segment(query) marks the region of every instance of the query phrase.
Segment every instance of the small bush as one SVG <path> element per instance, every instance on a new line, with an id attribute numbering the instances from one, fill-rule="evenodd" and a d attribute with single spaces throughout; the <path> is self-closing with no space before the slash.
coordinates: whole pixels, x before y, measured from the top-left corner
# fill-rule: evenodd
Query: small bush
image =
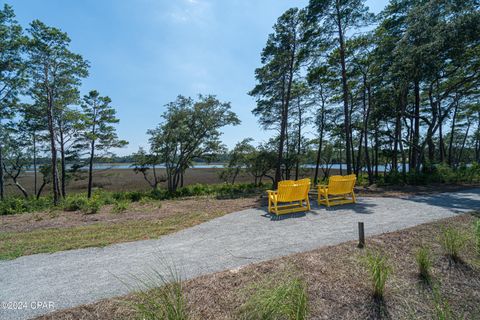
<path id="1" fill-rule="evenodd" d="M 81 209 L 81 211 L 85 214 L 96 214 L 100 209 L 102 205 L 102 202 L 98 199 L 94 197 L 90 198 Z"/>
<path id="2" fill-rule="evenodd" d="M 132 192 L 128 192 L 125 194 L 127 199 L 131 201 L 132 202 L 137 202 L 141 200 L 144 196 L 144 193 L 137 191 L 130 191 Z"/>
<path id="3" fill-rule="evenodd" d="M 379 252 L 369 252 L 365 255 L 363 261 L 370 276 L 372 282 L 373 292 L 373 296 L 379 299 L 383 299 L 385 287 L 386 282 L 392 271 L 392 269 L 388 262 L 388 260 L 386 256 Z"/>
<path id="4" fill-rule="evenodd" d="M 65 211 L 77 211 L 82 210 L 86 207 L 88 200 L 85 196 L 79 195 L 71 195 L 73 196 L 69 196 L 64 200 L 63 205 L 64 212 Z"/>
<path id="5" fill-rule="evenodd" d="M 444 251 L 445 255 L 455 262 L 460 261 L 460 254 L 462 250 L 465 246 L 467 241 L 467 237 L 463 233 L 458 230 L 451 227 L 446 227 L 448 228 L 443 228 L 440 237 L 440 243 Z"/>
<path id="6" fill-rule="evenodd" d="M 188 318 L 187 305 L 183 290 L 183 286 L 180 276 L 175 272 L 171 270 L 170 276 L 166 277 L 155 270 L 153 274 L 145 281 L 141 281 L 145 289 L 137 293 L 138 299 L 139 300 L 134 302 L 134 308 L 136 309 L 140 319 L 149 320 L 187 320 Z"/>
<path id="7" fill-rule="evenodd" d="M 431 273 L 432 261 L 431 256 L 430 249 L 426 247 L 420 247 L 422 248 L 418 249 L 415 255 L 416 260 L 419 270 L 419 274 L 422 279 L 427 282 L 430 282 L 431 277 Z"/>
<path id="8" fill-rule="evenodd" d="M 308 310 L 308 300 L 306 284 L 302 279 L 296 278 L 288 279 L 278 282 L 274 285 L 263 283 L 259 286 L 254 288 L 254 293 L 250 295 L 247 301 L 240 307 L 240 318 L 245 320 L 268 319 L 277 319 L 302 320 L 307 318 Z"/>
<path id="9" fill-rule="evenodd" d="M 113 204 L 112 211 L 114 213 L 120 213 L 125 212 L 128 208 L 129 204 L 127 201 L 123 200 L 119 201 L 117 201 Z"/>
<path id="10" fill-rule="evenodd" d="M 51 199 L 47 197 L 39 198 L 41 199 L 29 198 L 11 197 L 7 197 L 2 201 L 0 201 L 0 215 L 5 215 L 20 214 L 22 213 L 39 211 L 48 209 L 51 205 Z"/>

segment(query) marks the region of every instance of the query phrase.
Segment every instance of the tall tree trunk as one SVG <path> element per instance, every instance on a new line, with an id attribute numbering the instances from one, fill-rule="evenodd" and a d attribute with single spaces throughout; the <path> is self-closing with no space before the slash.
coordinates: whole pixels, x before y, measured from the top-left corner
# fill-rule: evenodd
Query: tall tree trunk
<path id="1" fill-rule="evenodd" d="M 55 140 L 55 136 L 53 103 L 53 99 L 51 94 L 49 91 L 48 96 L 48 124 L 50 139 L 51 158 L 52 172 L 52 182 L 53 202 L 55 206 L 59 204 L 58 181 L 57 158 L 57 152 Z"/>
<path id="2" fill-rule="evenodd" d="M 281 120 L 280 131 L 279 144 L 276 164 L 275 171 L 275 175 L 274 179 L 273 188 L 276 189 L 278 185 L 278 183 L 282 178 L 282 170 L 283 156 L 285 139 L 285 135 L 287 120 L 288 113 L 286 112 L 285 103 L 285 99 L 286 98 L 282 97 L 282 107 Z M 283 80 L 285 82 L 285 75 Z M 283 92 L 281 96 L 284 96 Z"/>
<path id="3" fill-rule="evenodd" d="M 37 159 L 36 140 L 36 130 L 34 130 L 33 133 L 32 137 L 33 143 L 33 161 L 34 179 L 34 194 L 37 195 L 38 188 L 37 187 L 38 182 L 37 179 Z"/>
<path id="4" fill-rule="evenodd" d="M 61 166 L 61 185 L 60 183 L 61 189 L 61 194 L 64 199 L 65 199 L 66 195 L 66 165 L 65 152 L 65 148 L 63 132 L 61 127 L 59 127 L 60 142 L 60 146 Z"/>
<path id="5" fill-rule="evenodd" d="M 343 97 L 344 113 L 344 120 L 345 142 L 345 147 L 347 174 L 352 174 L 352 160 L 351 147 L 352 143 L 351 139 L 350 122 L 349 111 L 350 113 L 349 104 L 349 91 L 346 71 L 345 52 L 345 48 L 344 33 L 341 19 L 340 6 L 339 0 L 336 0 L 336 13 L 337 19 L 336 19 L 338 30 L 339 49 L 340 57 L 342 80 Z"/>
<path id="6" fill-rule="evenodd" d="M 90 199 L 92 195 L 93 181 L 93 166 L 94 158 L 95 144 L 95 140 L 92 140 L 91 142 L 91 146 L 89 164 L 88 183 L 88 193 L 87 197 Z"/>
<path id="7" fill-rule="evenodd" d="M 458 102 L 459 101 L 455 102 L 454 112 L 453 115 L 451 128 L 449 145 L 448 154 L 448 165 L 451 166 L 453 161 L 453 144 L 455 133 L 456 120 L 457 116 L 458 108 Z"/>
<path id="8" fill-rule="evenodd" d="M 443 136 L 443 120 L 440 120 L 439 127 L 439 157 L 440 163 L 444 163 L 445 161 L 445 148 Z"/>
<path id="9" fill-rule="evenodd" d="M 277 188 L 278 183 L 281 179 L 281 167 L 283 160 L 284 145 L 286 136 L 288 116 L 289 107 L 291 95 L 291 91 L 293 80 L 294 69 L 296 52 L 296 37 L 293 42 L 293 47 L 291 51 L 290 56 L 287 85 L 286 92 L 285 94 L 282 93 L 282 97 L 284 95 L 284 99 L 282 99 L 282 109 L 279 147 L 276 168 L 275 175 L 274 188 Z M 285 82 L 286 74 L 283 80 L 285 84 Z"/>
<path id="10" fill-rule="evenodd" d="M 319 141 L 317 153 L 315 170 L 314 183 L 317 184 L 318 182 L 318 173 L 321 159 L 322 147 L 323 143 L 324 125 L 324 107 L 322 103 L 321 117 L 320 121 L 320 126 Z"/>
<path id="11" fill-rule="evenodd" d="M 301 149 L 302 127 L 302 112 L 300 102 L 300 98 L 298 98 L 298 114 L 299 112 L 298 118 L 299 116 L 298 122 L 298 126 L 297 145 L 296 166 L 295 171 L 295 180 L 299 180 L 300 160 Z"/>
<path id="12" fill-rule="evenodd" d="M 412 132 L 413 136 L 412 141 L 412 157 L 410 163 L 410 169 L 418 173 L 419 163 L 420 162 L 418 149 L 420 132 L 420 85 L 418 80 L 414 80 L 414 94 L 415 98 L 414 113 L 414 127 Z"/>
<path id="13" fill-rule="evenodd" d="M 369 185 L 373 184 L 373 177 L 370 158 L 368 146 L 368 128 L 369 118 L 372 100 L 371 99 L 371 89 L 369 84 L 367 87 L 366 85 L 367 91 L 368 103 L 367 108 L 365 113 L 364 130 L 365 155 L 365 162 L 367 169 L 369 184 Z"/>
<path id="14" fill-rule="evenodd" d="M 467 128 L 464 136 L 463 139 L 460 151 L 458 155 L 457 161 L 457 164 L 461 162 L 462 162 L 462 158 L 465 147 L 465 145 L 468 135 L 470 127 L 471 126 L 470 119 L 467 118 Z"/>
<path id="15" fill-rule="evenodd" d="M 404 148 L 402 140 L 399 141 L 400 150 L 402 158 L 402 174 L 404 182 L 406 182 L 406 174 L 407 168 L 406 170 L 407 157 Z"/>

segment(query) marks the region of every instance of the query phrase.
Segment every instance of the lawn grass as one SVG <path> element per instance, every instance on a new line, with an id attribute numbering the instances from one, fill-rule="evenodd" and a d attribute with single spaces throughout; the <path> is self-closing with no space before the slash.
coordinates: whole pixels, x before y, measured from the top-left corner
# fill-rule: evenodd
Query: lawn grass
<path id="1" fill-rule="evenodd" d="M 13 259 L 23 256 L 40 253 L 50 253 L 59 251 L 91 247 L 101 247 L 116 243 L 157 238 L 201 223 L 225 214 L 225 212 L 214 211 L 206 213 L 204 212 L 182 213 L 156 220 L 137 220 L 111 224 L 104 222 L 90 225 L 66 228 L 52 228 L 32 231 L 30 232 L 0 232 L 0 260 Z"/>

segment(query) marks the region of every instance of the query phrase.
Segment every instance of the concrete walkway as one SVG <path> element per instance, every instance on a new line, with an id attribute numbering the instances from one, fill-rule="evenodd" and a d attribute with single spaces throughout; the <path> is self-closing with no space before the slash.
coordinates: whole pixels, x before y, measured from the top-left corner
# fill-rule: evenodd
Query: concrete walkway
<path id="1" fill-rule="evenodd" d="M 161 271 L 166 266 L 161 261 L 170 261 L 182 273 L 182 278 L 186 279 L 213 272 L 239 267 L 244 265 L 294 253 L 311 250 L 320 246 L 331 245 L 357 238 L 357 221 L 364 221 L 367 236 L 401 229 L 468 211 L 480 209 L 480 188 L 453 193 L 419 196 L 407 199 L 389 198 L 360 198 L 359 203 L 328 210 L 314 206 L 314 210 L 304 215 L 272 221 L 262 209 L 251 209 L 233 213 L 156 240 L 140 241 L 114 245 L 103 248 L 94 248 L 68 251 L 51 254 L 38 254 L 0 263 L 0 319 L 25 319 L 60 309 L 92 302 L 100 299 L 126 294 L 134 285 L 133 279 L 146 274 L 153 267 Z M 23 310 L 7 310 L 9 302 L 22 303 Z"/>

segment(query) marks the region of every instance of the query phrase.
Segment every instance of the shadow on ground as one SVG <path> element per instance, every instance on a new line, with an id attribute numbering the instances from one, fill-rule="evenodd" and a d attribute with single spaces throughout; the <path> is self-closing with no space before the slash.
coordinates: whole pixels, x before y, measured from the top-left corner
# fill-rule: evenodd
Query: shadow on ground
<path id="1" fill-rule="evenodd" d="M 449 209 L 453 211 L 464 211 L 468 210 L 472 211 L 480 209 L 480 200 L 472 199 L 471 196 L 473 194 L 480 194 L 480 189 L 471 189 L 469 190 L 459 191 L 454 194 L 444 193 L 432 195 L 418 196 L 412 197 L 407 200 L 411 201 Z"/>

